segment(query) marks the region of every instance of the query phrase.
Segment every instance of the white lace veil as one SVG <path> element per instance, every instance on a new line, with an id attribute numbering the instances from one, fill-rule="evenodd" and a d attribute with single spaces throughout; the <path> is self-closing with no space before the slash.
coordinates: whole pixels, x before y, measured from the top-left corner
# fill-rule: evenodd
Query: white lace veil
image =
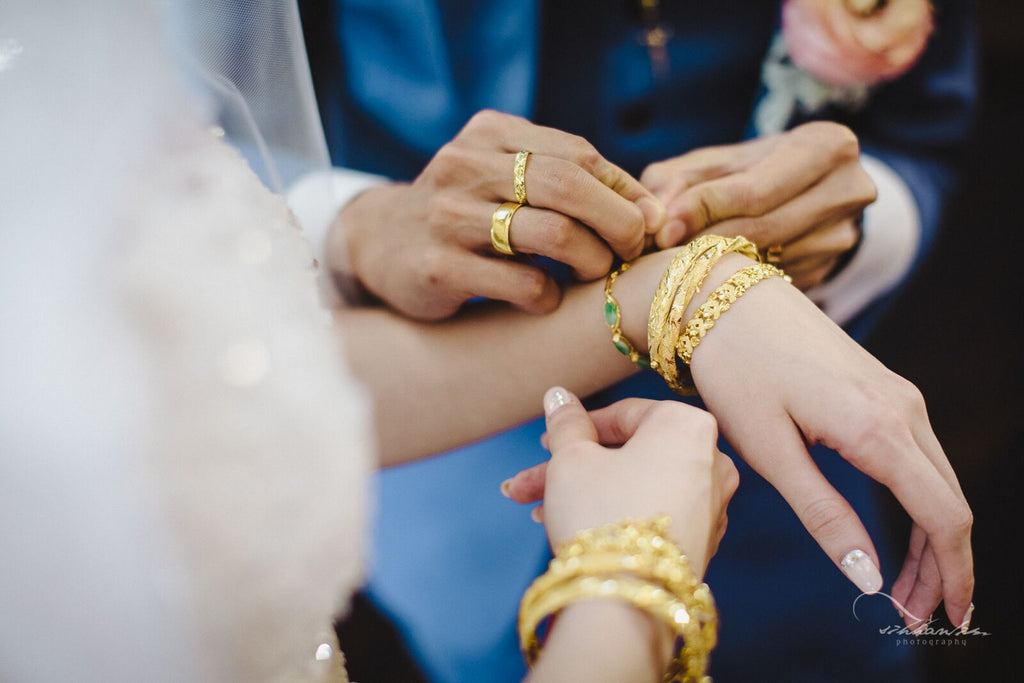
<path id="1" fill-rule="evenodd" d="M 0 681 L 181 681 L 287 680 L 313 658 L 320 632 L 358 577 L 370 442 L 366 401 L 344 368 L 330 317 L 317 303 L 308 248 L 282 200 L 267 191 L 234 152 L 208 134 L 209 124 L 219 121 L 268 187 L 278 190 L 299 174 L 328 164 L 292 1 L 17 0 L 0 3 L 0 549 Z M 188 98 L 176 66 L 187 65 L 188 87 L 202 96 Z"/>
<path id="2" fill-rule="evenodd" d="M 281 193 L 301 176 L 330 167 L 329 156 L 317 108 L 297 6 L 294 0 L 161 0 L 178 58 L 194 89 L 205 97 L 212 107 L 214 116 L 232 144 L 241 151 L 257 174 L 271 190 Z"/>

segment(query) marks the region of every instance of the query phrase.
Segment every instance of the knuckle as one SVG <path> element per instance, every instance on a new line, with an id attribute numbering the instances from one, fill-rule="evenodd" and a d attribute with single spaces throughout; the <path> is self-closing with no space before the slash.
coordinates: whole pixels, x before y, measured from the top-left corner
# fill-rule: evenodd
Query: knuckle
<path id="1" fill-rule="evenodd" d="M 865 206 L 874 202 L 878 196 L 877 186 L 868 174 L 863 169 L 858 166 L 859 173 L 858 180 L 855 185 L 855 191 L 860 200 L 860 203 Z"/>
<path id="2" fill-rule="evenodd" d="M 445 288 L 450 280 L 451 270 L 445 250 L 439 247 L 434 246 L 425 249 L 417 263 L 417 278 L 427 291 Z"/>
<path id="3" fill-rule="evenodd" d="M 436 192 L 431 194 L 427 200 L 427 217 L 426 221 L 428 230 L 432 235 L 443 235 L 449 232 L 451 226 L 456 222 L 458 215 L 457 202 L 449 194 L 442 192 Z"/>
<path id="4" fill-rule="evenodd" d="M 669 174 L 667 162 L 662 161 L 653 163 L 647 166 L 642 173 L 639 179 L 640 183 L 646 187 L 663 185 Z"/>
<path id="5" fill-rule="evenodd" d="M 595 147 L 584 138 L 580 136 L 573 135 L 570 144 L 570 160 L 578 166 L 592 173 L 599 167 L 603 159 Z"/>
<path id="6" fill-rule="evenodd" d="M 546 291 L 547 279 L 546 275 L 540 270 L 536 268 L 531 267 L 522 270 L 517 279 L 516 288 L 519 294 L 518 298 L 521 303 L 528 304 L 536 304 L 542 300 Z"/>
<path id="7" fill-rule="evenodd" d="M 952 511 L 952 517 L 950 527 L 951 532 L 955 538 L 969 537 L 973 528 L 974 522 L 974 516 L 969 506 L 966 502 L 960 502 Z"/>
<path id="8" fill-rule="evenodd" d="M 824 497 L 813 500 L 801 507 L 801 517 L 805 526 L 810 534 L 820 541 L 822 537 L 830 537 L 841 532 L 848 513 L 848 507 L 832 497 Z"/>
<path id="9" fill-rule="evenodd" d="M 548 188 L 558 205 L 565 205 L 581 194 L 580 189 L 585 179 L 586 173 L 579 165 L 560 163 L 554 165 L 550 172 L 548 180 Z"/>
<path id="10" fill-rule="evenodd" d="M 718 218 L 715 214 L 717 207 L 733 205 L 740 214 L 751 216 L 760 216 L 769 208 L 766 203 L 765 194 L 760 191 L 758 184 L 754 182 L 748 173 L 744 172 L 732 176 L 725 192 L 723 187 L 709 193 L 712 211 L 711 218 L 712 222 Z"/>
<path id="11" fill-rule="evenodd" d="M 463 176 L 464 170 L 469 164 L 469 155 L 467 150 L 453 141 L 442 146 L 434 156 L 428 166 L 430 176 L 435 186 L 445 186 L 457 184 Z"/>
<path id="12" fill-rule="evenodd" d="M 843 160 L 858 159 L 860 152 L 860 148 L 859 141 L 855 133 L 847 126 L 833 122 L 819 122 L 823 127 L 823 132 L 833 149 L 837 159 Z"/>
<path id="13" fill-rule="evenodd" d="M 469 120 L 463 130 L 470 133 L 486 133 L 492 131 L 498 126 L 500 126 L 502 120 L 506 115 L 492 109 L 482 109 L 473 115 Z"/>
<path id="14" fill-rule="evenodd" d="M 539 227 L 542 236 L 543 244 L 541 251 L 550 256 L 563 256 L 571 252 L 574 244 L 575 226 L 572 220 L 559 213 L 546 211 L 541 215 L 541 221 Z"/>
<path id="15" fill-rule="evenodd" d="M 912 382 L 898 375 L 893 374 L 893 393 L 899 403 L 913 414 L 918 415 L 926 413 L 926 403 L 923 395 L 919 388 Z"/>

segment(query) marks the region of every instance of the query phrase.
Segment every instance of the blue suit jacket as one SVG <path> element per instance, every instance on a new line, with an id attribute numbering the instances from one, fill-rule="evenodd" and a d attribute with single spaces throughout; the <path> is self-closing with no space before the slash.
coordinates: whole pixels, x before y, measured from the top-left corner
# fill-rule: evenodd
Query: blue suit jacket
<path id="1" fill-rule="evenodd" d="M 653 79 L 638 16 L 623 0 L 580 3 L 519 0 L 336 0 L 327 44 L 315 47 L 314 75 L 335 164 L 411 180 L 476 110 L 494 108 L 585 136 L 607 157 L 636 175 L 649 163 L 704 146 L 742 139 L 759 93 L 760 67 L 777 23 L 778 3 L 765 1 L 663 2 L 663 22 L 672 27 L 669 78 Z M 388 471 L 378 476 L 380 508 L 369 591 L 372 598 L 398 621 L 425 670 L 438 681 L 512 681 L 524 674 L 514 631 L 514 617 L 522 592 L 549 558 L 542 529 L 497 492 L 501 480 L 546 458 L 538 442 L 543 425 L 538 420 L 440 458 Z M 885 605 L 858 603 L 858 622 L 851 610 L 856 592 L 818 548 L 778 494 L 739 460 L 742 484 L 730 507 L 730 530 L 708 575 L 722 612 L 722 637 L 711 670 L 718 681 L 781 677 L 786 680 L 907 679 L 906 652 L 872 626 L 896 622 Z M 968 130 L 974 93 L 973 37 L 966 1 L 935 2 L 937 30 L 924 57 L 907 76 L 878 89 L 869 105 L 859 113 L 825 112 L 855 129 L 865 148 L 901 173 L 917 200 L 924 228 L 923 251 L 932 240 L 952 180 L 955 158 Z M 900 566 L 887 558 L 870 483 L 831 452 L 815 453 L 821 467 L 861 515 L 883 554 L 883 576 L 891 583 Z M 651 372 L 603 392 L 597 403 L 628 396 L 676 399 Z"/>

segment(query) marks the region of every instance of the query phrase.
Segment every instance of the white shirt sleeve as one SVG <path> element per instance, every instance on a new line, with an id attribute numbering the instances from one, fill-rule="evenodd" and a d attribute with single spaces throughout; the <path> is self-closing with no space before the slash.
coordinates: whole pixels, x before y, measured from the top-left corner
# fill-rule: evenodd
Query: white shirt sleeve
<path id="1" fill-rule="evenodd" d="M 285 199 L 310 243 L 318 264 L 324 264 L 326 238 L 337 215 L 351 200 L 368 188 L 388 182 L 387 178 L 350 169 L 332 168 L 333 169 L 308 173 L 295 182 L 286 192 Z M 339 292 L 333 275 L 321 266 L 318 270 L 318 281 L 323 303 L 328 306 L 338 305 L 345 299 L 357 299 L 355 292 Z"/>
<path id="2" fill-rule="evenodd" d="M 897 285 L 909 271 L 917 252 L 921 230 L 920 215 L 915 201 L 907 185 L 898 174 L 880 160 L 863 154 L 861 160 L 862 165 L 875 184 L 878 192 L 877 201 L 865 209 L 863 221 L 863 237 L 857 252 L 844 269 L 831 280 L 808 291 L 807 295 L 831 318 L 839 324 L 845 324 L 874 300 Z"/>

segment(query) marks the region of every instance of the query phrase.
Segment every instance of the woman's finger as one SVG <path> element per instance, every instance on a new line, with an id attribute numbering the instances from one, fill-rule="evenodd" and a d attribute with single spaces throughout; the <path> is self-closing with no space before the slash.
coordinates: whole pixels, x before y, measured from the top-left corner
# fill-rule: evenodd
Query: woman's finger
<path id="1" fill-rule="evenodd" d="M 500 489 L 503 495 L 519 503 L 532 503 L 543 499 L 544 495 L 548 462 L 543 462 L 520 471 L 510 478 L 502 482 Z"/>
<path id="2" fill-rule="evenodd" d="M 807 451 L 797 428 L 787 416 L 780 417 L 771 427 L 772 440 L 738 446 L 748 462 L 778 490 L 792 508 L 807 530 L 836 565 L 858 589 L 867 594 L 875 593 L 883 587 L 878 557 L 870 537 L 855 511 L 822 474 Z"/>
<path id="3" fill-rule="evenodd" d="M 552 387 L 546 391 L 543 399 L 548 439 L 553 458 L 557 458 L 560 454 L 571 450 L 573 446 L 582 443 L 597 443 L 597 432 L 589 416 L 577 397 L 563 387 Z"/>
<path id="4" fill-rule="evenodd" d="M 656 400 L 636 398 L 628 398 L 590 412 L 590 416 L 598 435 L 598 439 L 601 444 L 607 446 L 620 446 L 626 443 L 633 435 L 652 409 L 658 404 Z"/>

